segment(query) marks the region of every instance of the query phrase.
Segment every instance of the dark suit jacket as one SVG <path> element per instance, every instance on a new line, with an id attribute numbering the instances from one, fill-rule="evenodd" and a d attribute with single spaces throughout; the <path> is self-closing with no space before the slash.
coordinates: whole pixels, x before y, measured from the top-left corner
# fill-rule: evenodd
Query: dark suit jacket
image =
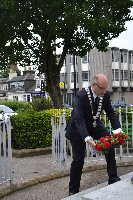
<path id="1" fill-rule="evenodd" d="M 75 142 L 77 143 L 81 141 L 83 142 L 84 140 L 87 136 L 91 136 L 95 139 L 98 139 L 103 136 L 108 135 L 109 135 L 109 133 L 106 129 L 104 125 L 99 118 L 98 120 L 97 118 L 97 127 L 95 128 L 93 128 L 93 120 L 92 111 L 89 100 L 86 90 L 82 89 L 82 90 L 78 92 L 75 98 L 73 111 L 72 112 L 70 122 L 68 125 L 66 133 L 66 137 L 72 141 L 70 142 Z M 110 98 L 110 94 L 107 90 L 103 98 L 102 109 L 103 111 L 104 109 L 111 123 L 112 127 L 114 130 L 121 127 L 120 123 L 118 119 L 115 115 L 114 111 L 111 105 Z M 94 101 L 92 92 L 89 86 L 92 98 L 92 103 L 94 107 Z"/>

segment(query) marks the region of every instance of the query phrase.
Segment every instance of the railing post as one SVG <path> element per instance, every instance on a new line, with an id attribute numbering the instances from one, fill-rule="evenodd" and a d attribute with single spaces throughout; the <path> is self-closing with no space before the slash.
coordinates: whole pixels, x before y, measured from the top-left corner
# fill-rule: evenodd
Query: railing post
<path id="1" fill-rule="evenodd" d="M 2 181 L 2 158 L 1 160 L 2 151 L 1 146 L 2 148 L 2 131 L 1 126 L 2 122 L 0 122 L 0 184 Z"/>
<path id="2" fill-rule="evenodd" d="M 64 109 L 63 111 L 63 113 L 60 117 L 60 112 L 56 113 L 58 114 L 56 115 L 51 118 L 52 132 L 52 157 L 54 161 L 60 163 L 64 165 L 65 168 L 66 166 L 67 157 L 66 154 L 66 140 L 65 136 L 66 120 L 66 114 Z"/>
<path id="3" fill-rule="evenodd" d="M 6 123 L 7 127 L 8 139 L 8 154 L 9 166 L 9 170 L 10 184 L 10 186 L 13 182 L 12 167 L 12 155 L 11 140 L 11 130 L 12 128 L 11 123 L 9 115 L 7 119 L 7 125 Z"/>
<path id="4" fill-rule="evenodd" d="M 11 124 L 9 115 L 6 121 L 5 120 L 4 114 L 2 114 L 2 120 L 0 122 L 0 184 L 2 184 L 9 181 L 11 186 L 12 182 L 13 183 L 12 166 L 12 156 L 11 139 Z"/>
<path id="5" fill-rule="evenodd" d="M 121 111 L 121 107 L 119 107 L 119 120 L 122 128 L 122 118 Z M 120 159 L 123 160 L 123 149 L 121 144 L 120 147 Z"/>
<path id="6" fill-rule="evenodd" d="M 132 127 L 131 125 L 132 129 L 132 148 L 133 146 L 133 108 L 131 106 L 131 112 L 128 112 L 131 114 L 132 120 L 131 119 Z"/>
<path id="7" fill-rule="evenodd" d="M 128 125 L 128 106 L 126 106 L 126 131 L 128 135 L 129 132 L 128 129 L 129 131 L 128 127 L 129 123 Z M 127 155 L 129 155 L 129 144 L 127 139 L 127 148 L 126 146 L 127 150 Z"/>

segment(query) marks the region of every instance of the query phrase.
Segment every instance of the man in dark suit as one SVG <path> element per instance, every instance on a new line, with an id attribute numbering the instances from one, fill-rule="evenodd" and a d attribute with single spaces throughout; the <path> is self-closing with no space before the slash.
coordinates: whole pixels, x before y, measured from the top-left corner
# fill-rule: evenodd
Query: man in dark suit
<path id="1" fill-rule="evenodd" d="M 106 76 L 102 74 L 99 74 L 94 77 L 92 85 L 86 90 L 84 89 L 78 92 L 75 98 L 74 103 L 74 107 L 71 116 L 70 122 L 67 128 L 66 137 L 69 138 L 72 146 L 73 160 L 71 164 L 70 173 L 69 192 L 69 196 L 79 192 L 81 176 L 84 163 L 85 153 L 86 147 L 86 143 L 95 149 L 95 145 L 96 145 L 94 140 L 99 140 L 103 136 L 111 135 L 110 134 L 103 124 L 100 119 L 100 115 L 103 109 L 106 113 L 110 121 L 112 126 L 116 133 L 121 131 L 121 126 L 119 121 L 115 115 L 114 111 L 111 105 L 110 98 L 110 94 L 107 90 L 108 84 L 108 80 Z M 115 183 L 121 179 L 117 176 L 117 170 L 115 156 L 115 152 L 112 147 L 106 155 L 105 155 L 107 163 L 107 172 L 109 177 L 108 182 L 110 184 Z"/>

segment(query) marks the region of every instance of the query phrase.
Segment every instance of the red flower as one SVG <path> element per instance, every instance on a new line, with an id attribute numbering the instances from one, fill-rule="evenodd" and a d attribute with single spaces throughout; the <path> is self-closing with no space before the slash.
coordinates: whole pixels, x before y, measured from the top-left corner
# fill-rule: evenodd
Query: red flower
<path id="1" fill-rule="evenodd" d="M 121 133 L 117 133 L 116 135 L 115 133 L 115 137 L 120 137 L 121 135 Z"/>
<path id="2" fill-rule="evenodd" d="M 116 145 L 116 142 L 114 141 L 113 140 L 112 145 Z"/>
<path id="3" fill-rule="evenodd" d="M 102 146 L 100 144 L 96 144 L 95 148 L 96 148 L 97 151 L 102 151 Z"/>
<path id="4" fill-rule="evenodd" d="M 106 138 L 102 137 L 100 139 L 100 143 L 103 143 L 105 139 Z"/>
<path id="5" fill-rule="evenodd" d="M 128 135 L 126 134 L 128 133 L 122 133 L 124 132 L 116 134 L 113 133 L 112 135 L 108 136 L 102 137 L 97 141 L 96 142 L 96 151 L 104 151 L 102 152 L 107 153 L 110 147 L 115 147 L 117 145 L 122 145 L 125 141 L 126 140 Z"/>
<path id="6" fill-rule="evenodd" d="M 108 149 L 109 147 L 110 149 L 110 142 L 108 141 L 107 140 L 104 144 L 104 148 Z"/>
<path id="7" fill-rule="evenodd" d="M 121 135 L 119 138 L 118 136 L 118 140 L 121 141 L 122 139 Z"/>
<path id="8" fill-rule="evenodd" d="M 122 138 L 120 141 L 119 139 L 119 143 L 122 144 L 125 142 Z"/>
<path id="9" fill-rule="evenodd" d="M 127 134 L 124 134 L 123 137 L 125 140 L 127 138 Z"/>

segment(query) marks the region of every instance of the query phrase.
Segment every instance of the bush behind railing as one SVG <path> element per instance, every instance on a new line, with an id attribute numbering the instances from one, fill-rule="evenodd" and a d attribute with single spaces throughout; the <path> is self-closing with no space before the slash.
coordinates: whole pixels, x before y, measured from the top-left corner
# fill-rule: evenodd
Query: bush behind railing
<path id="1" fill-rule="evenodd" d="M 43 148 L 48 147 L 52 145 L 52 134 L 51 117 L 57 115 L 55 114 L 62 115 L 63 113 L 63 109 L 60 110 L 60 112 L 56 109 L 49 109 L 51 110 L 39 111 L 41 112 L 31 111 L 27 111 L 18 113 L 18 115 L 11 116 L 11 123 L 13 128 L 12 131 L 12 148 L 17 149 L 26 149 L 39 148 Z M 68 110 L 66 111 L 67 121 L 69 120 L 70 110 Z"/>
<path id="2" fill-rule="evenodd" d="M 3 105 L 7 106 L 12 109 L 12 110 L 16 112 L 22 110 L 33 110 L 32 105 L 30 102 L 17 101 L 9 100 L 0 100 L 0 104 Z"/>
<path id="3" fill-rule="evenodd" d="M 48 147 L 52 145 L 52 134 L 51 117 L 57 115 L 61 116 L 63 113 L 63 109 L 57 110 L 59 109 L 51 109 L 49 110 L 42 111 L 38 112 L 34 111 L 29 111 L 21 112 L 16 115 L 11 117 L 11 121 L 13 129 L 12 130 L 12 147 L 16 149 L 31 148 L 43 148 Z M 125 133 L 126 131 L 126 123 L 125 119 L 126 119 L 125 113 L 125 109 L 122 109 L 122 114 L 123 126 Z M 71 110 L 67 109 L 66 110 L 66 121 L 68 125 L 68 123 L 70 119 L 70 114 Z M 130 123 L 128 124 L 130 129 L 131 129 L 131 123 L 132 119 L 131 118 L 131 113 L 128 117 Z M 109 127 L 108 120 L 107 118 L 107 125 L 109 129 Z M 118 115 L 118 110 L 116 110 L 116 115 Z M 103 119 L 103 114 L 102 117 Z"/>

